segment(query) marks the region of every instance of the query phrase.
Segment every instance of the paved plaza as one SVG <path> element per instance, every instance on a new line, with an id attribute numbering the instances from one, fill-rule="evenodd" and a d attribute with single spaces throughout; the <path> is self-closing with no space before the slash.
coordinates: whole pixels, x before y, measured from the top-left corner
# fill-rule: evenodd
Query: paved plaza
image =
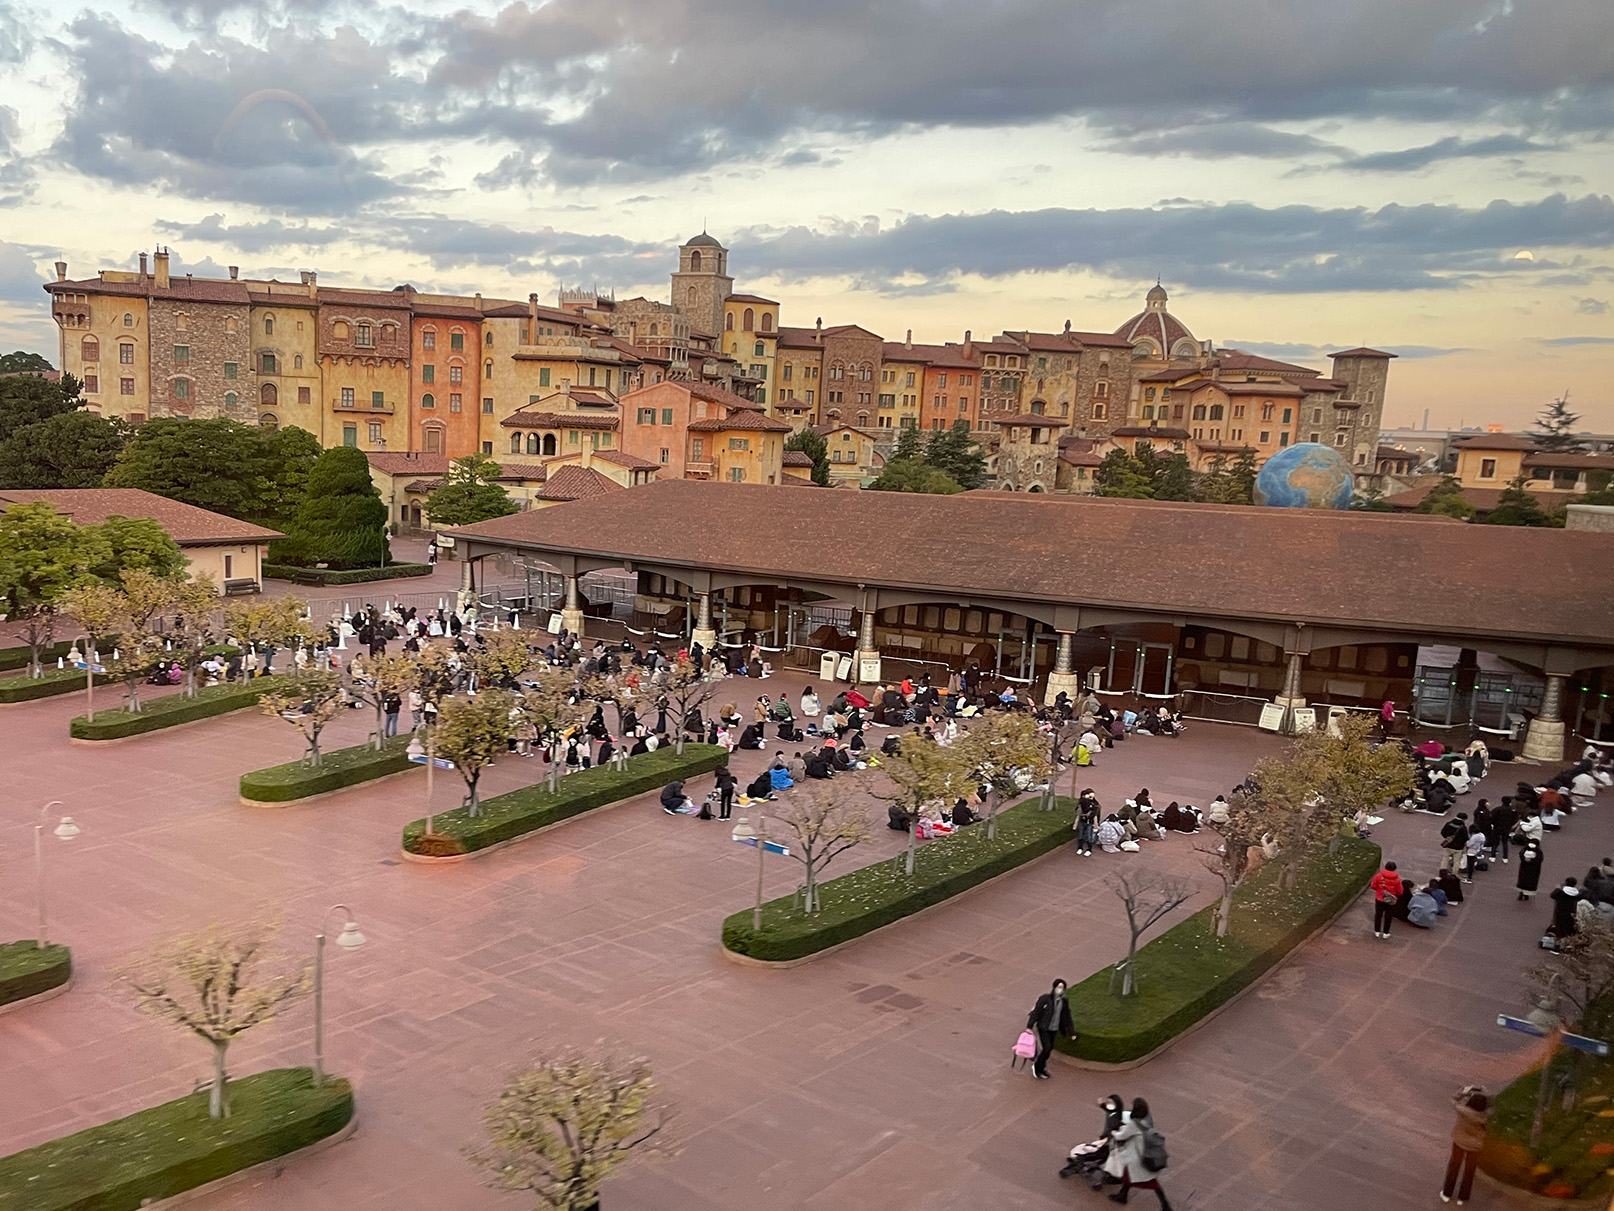
<path id="1" fill-rule="evenodd" d="M 399 861 L 399 828 L 423 810 L 424 776 L 417 772 L 293 808 L 248 810 L 236 801 L 241 772 L 298 756 L 294 729 L 251 711 L 103 747 L 69 746 L 65 728 L 83 704 L 78 695 L 7 708 L 0 917 L 10 938 L 32 929 L 31 826 L 43 802 L 58 798 L 85 830 L 71 845 L 47 843 L 53 938 L 73 946 L 77 976 L 69 994 L 0 1018 L 0 1151 L 9 1152 L 187 1092 L 209 1069 L 205 1046 L 134 1011 L 114 968 L 156 938 L 259 911 L 285 920 L 283 943 L 307 952 L 327 907 L 351 904 L 369 944 L 327 955 L 328 1065 L 357 1085 L 358 1131 L 341 1145 L 196 1201 L 196 1208 L 413 1211 L 530 1206 L 485 1187 L 460 1152 L 477 1137 L 479 1110 L 524 1055 L 558 1043 L 606 1044 L 646 1056 L 678 1111 L 676 1156 L 632 1166 L 605 1188 L 605 1207 L 684 1211 L 859 1208 L 935 1209 L 1098 1207 L 1099 1196 L 1055 1176 L 1068 1146 L 1098 1132 L 1100 1095 L 1148 1096 L 1172 1149 L 1167 1185 L 1179 1208 L 1344 1210 L 1436 1206 L 1454 1087 L 1473 1080 L 1499 1086 L 1524 1066 L 1531 1042 L 1494 1027 L 1495 1013 L 1523 1008 L 1517 970 L 1533 959 L 1548 907 L 1515 903 L 1511 867 L 1495 867 L 1435 931 L 1374 940 L 1365 898 L 1244 999 L 1141 1070 L 1101 1074 L 1056 1061 L 1045 1084 L 1009 1069 L 1009 1050 L 1032 1002 L 1056 975 L 1074 981 L 1125 954 L 1120 908 L 1103 879 L 1124 865 L 1199 874 L 1202 904 L 1212 890 L 1187 837 L 1146 845 L 1142 854 L 1080 858 L 1068 847 L 961 898 L 793 970 L 760 970 L 726 961 L 717 944 L 721 920 L 754 897 L 755 853 L 730 843 L 725 824 L 665 815 L 648 794 L 476 860 L 436 869 Z M 1081 775 L 1108 807 L 1145 785 L 1156 800 L 1208 801 L 1281 743 L 1254 730 L 1199 724 L 1180 740 L 1130 739 Z M 312 1009 L 306 1002 L 232 1048 L 233 1072 L 310 1062 Z M 1614 848 L 1606 805 L 1578 815 L 1546 845 L 1548 886 Z M 1432 873 L 1438 820 L 1397 814 L 1374 833 L 1405 873 Z M 484 795 L 535 782 L 540 763 L 511 757 L 484 776 Z M 716 702 L 801 690 L 800 676 L 721 686 Z M 876 824 L 874 839 L 849 856 L 857 864 L 897 853 L 905 839 Z M 332 725 L 326 748 L 360 741 L 372 716 L 356 711 Z M 799 867 L 770 859 L 769 895 L 789 892 Z M 749 778 L 777 745 L 736 756 L 735 771 Z M 438 780 L 438 808 L 458 803 L 457 778 Z M 1498 795 L 1514 778 L 1504 766 L 1480 790 Z"/>

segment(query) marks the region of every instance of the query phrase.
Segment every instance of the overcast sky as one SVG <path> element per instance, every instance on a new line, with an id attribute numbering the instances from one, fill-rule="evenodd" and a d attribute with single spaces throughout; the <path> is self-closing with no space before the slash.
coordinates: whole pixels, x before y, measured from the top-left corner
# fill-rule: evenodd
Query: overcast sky
<path id="1" fill-rule="evenodd" d="M 737 287 L 782 299 L 786 324 L 858 322 L 891 338 L 937 341 L 1013 328 L 1113 330 L 1159 275 L 1175 312 L 1199 337 L 1326 367 L 1326 351 L 1364 343 L 1396 352 L 1386 421 L 1524 425 L 1565 388 L 1587 427 L 1614 431 L 1614 2 L 1595 0 L 562 0 L 391 7 L 337 0 L 140 0 L 88 9 L 0 0 L 0 347 L 57 348 L 41 284 L 59 257 L 80 277 L 162 243 L 199 274 L 237 263 L 250 276 L 318 269 L 323 282 L 553 296 L 563 283 L 665 297 L 675 245 L 704 227 L 728 245 Z"/>

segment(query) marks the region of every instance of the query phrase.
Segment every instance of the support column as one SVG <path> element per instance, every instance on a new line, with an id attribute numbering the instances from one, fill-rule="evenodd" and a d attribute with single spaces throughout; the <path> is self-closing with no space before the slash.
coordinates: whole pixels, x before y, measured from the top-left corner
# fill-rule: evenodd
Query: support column
<path id="1" fill-rule="evenodd" d="M 1284 735 L 1292 735 L 1296 732 L 1294 715 L 1295 711 L 1305 707 L 1307 701 L 1302 695 L 1302 668 L 1303 654 L 1299 652 L 1288 653 L 1288 660 L 1283 691 L 1275 700 L 1276 704 L 1282 707 L 1284 712 L 1281 730 Z"/>
<path id="2" fill-rule="evenodd" d="M 458 594 L 456 611 L 464 621 L 474 616 L 477 602 L 476 596 L 473 565 L 471 559 L 467 558 L 462 561 L 461 587 Z"/>
<path id="3" fill-rule="evenodd" d="M 697 621 L 692 634 L 692 642 L 700 645 L 708 655 L 713 654 L 717 641 L 717 634 L 712 625 L 710 598 L 710 593 L 700 593 Z"/>
<path id="4" fill-rule="evenodd" d="M 566 630 L 581 638 L 584 630 L 584 616 L 582 608 L 577 575 L 565 575 L 565 604 L 562 610 L 562 624 Z"/>
<path id="5" fill-rule="evenodd" d="M 880 653 L 876 645 L 874 632 L 875 610 L 865 607 L 861 612 L 858 645 L 854 673 L 854 684 L 878 684 L 882 678 Z"/>
<path id="6" fill-rule="evenodd" d="M 1564 677 L 1549 675 L 1546 679 L 1546 687 L 1541 709 L 1529 725 L 1522 751 L 1524 757 L 1541 762 L 1560 762 L 1564 755 L 1566 730 L 1562 715 L 1562 704 Z"/>
<path id="7" fill-rule="evenodd" d="M 1049 675 L 1044 704 L 1051 707 L 1058 695 L 1063 691 L 1074 706 L 1078 704 L 1081 689 L 1080 678 L 1073 670 L 1073 632 L 1059 631 L 1054 669 Z"/>

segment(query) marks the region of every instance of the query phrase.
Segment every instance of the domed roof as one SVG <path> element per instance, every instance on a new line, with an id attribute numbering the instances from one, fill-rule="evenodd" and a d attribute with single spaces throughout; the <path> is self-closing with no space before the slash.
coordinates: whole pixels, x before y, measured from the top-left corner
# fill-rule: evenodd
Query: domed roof
<path id="1" fill-rule="evenodd" d="M 1168 293 L 1158 282 L 1146 294 L 1146 309 L 1125 322 L 1115 330 L 1115 334 L 1135 344 L 1144 339 L 1151 340 L 1162 354 L 1169 356 L 1173 346 L 1181 339 L 1195 340 L 1192 333 L 1167 310 Z"/>
<path id="2" fill-rule="evenodd" d="M 715 239 L 704 231 L 698 235 L 685 242 L 684 247 L 724 247 Z"/>

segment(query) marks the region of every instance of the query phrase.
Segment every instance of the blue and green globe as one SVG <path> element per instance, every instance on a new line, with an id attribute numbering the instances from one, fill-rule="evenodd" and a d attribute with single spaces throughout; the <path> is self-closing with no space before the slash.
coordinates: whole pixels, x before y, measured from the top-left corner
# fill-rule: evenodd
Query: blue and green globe
<path id="1" fill-rule="evenodd" d="M 1332 447 L 1318 443 L 1302 443 L 1280 451 L 1264 463 L 1257 474 L 1253 495 L 1255 504 L 1289 508 L 1345 509 L 1350 506 L 1354 493 L 1354 481 L 1351 467 L 1344 457 Z"/>

